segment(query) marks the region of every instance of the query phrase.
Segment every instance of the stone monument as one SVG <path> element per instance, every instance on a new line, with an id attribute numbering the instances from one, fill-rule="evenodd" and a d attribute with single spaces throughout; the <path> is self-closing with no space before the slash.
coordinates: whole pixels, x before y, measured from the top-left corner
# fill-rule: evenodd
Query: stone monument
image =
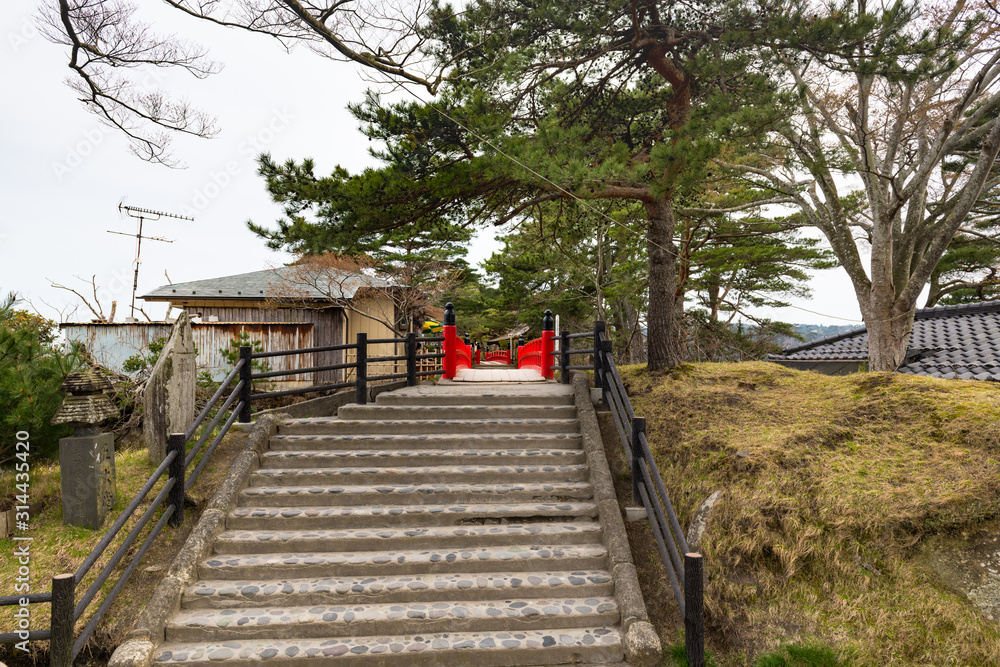
<path id="1" fill-rule="evenodd" d="M 183 311 L 176 321 L 148 380 L 143 393 L 143 431 L 150 462 L 158 465 L 166 457 L 168 433 L 184 433 L 195 418 L 196 363 L 190 316 Z"/>
<path id="2" fill-rule="evenodd" d="M 52 420 L 52 424 L 67 424 L 74 427 L 74 435 L 59 440 L 63 520 L 65 524 L 97 529 L 101 527 L 107 514 L 113 510 L 116 499 L 116 481 L 114 455 L 114 436 L 110 433 L 101 433 L 97 425 L 106 420 L 117 416 L 118 412 L 105 391 L 114 389 L 106 377 L 90 369 L 69 374 L 61 387 L 68 395 Z"/>

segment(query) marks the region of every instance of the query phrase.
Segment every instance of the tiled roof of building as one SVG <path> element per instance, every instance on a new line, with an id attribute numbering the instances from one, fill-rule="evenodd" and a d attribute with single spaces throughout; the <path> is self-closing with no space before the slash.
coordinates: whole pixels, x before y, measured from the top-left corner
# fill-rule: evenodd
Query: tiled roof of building
<path id="1" fill-rule="evenodd" d="M 950 379 L 972 379 L 1000 381 L 1000 300 L 982 303 L 921 309 L 917 311 L 907 351 L 907 363 L 899 368 L 898 372 Z M 865 326 L 852 331 L 783 350 L 781 354 L 767 356 L 771 361 L 864 361 L 868 358 L 867 335 Z"/>
<path id="2" fill-rule="evenodd" d="M 332 299 L 353 298 L 358 290 L 365 287 L 384 287 L 390 284 L 383 279 L 362 274 L 347 275 L 331 271 L 329 279 L 315 280 L 311 274 L 307 282 L 300 279 L 301 274 L 296 274 L 297 267 L 285 266 L 260 271 L 162 286 L 141 297 L 145 300 L 160 301 L 239 299 L 262 300 L 270 296 L 280 298 L 287 293 L 297 299 L 313 299 L 322 301 Z"/>

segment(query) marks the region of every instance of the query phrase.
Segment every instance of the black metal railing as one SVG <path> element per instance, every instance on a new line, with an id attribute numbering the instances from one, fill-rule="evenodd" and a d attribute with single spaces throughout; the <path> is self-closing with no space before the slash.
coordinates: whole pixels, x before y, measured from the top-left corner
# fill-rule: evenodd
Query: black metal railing
<path id="1" fill-rule="evenodd" d="M 0 597 L 0 606 L 51 603 L 50 625 L 48 629 L 18 631 L 0 634 L 0 643 L 14 643 L 50 639 L 50 666 L 55 667 L 70 667 L 93 633 L 165 525 L 178 526 L 183 522 L 185 490 L 189 489 L 201 473 L 242 409 L 242 379 L 225 394 L 243 370 L 245 365 L 241 359 L 185 432 L 169 435 L 165 457 L 76 571 L 53 576 L 51 592 L 23 596 Z M 166 480 L 128 534 L 83 593 L 77 598 L 77 589 L 104 554 L 125 525 L 165 475 Z M 85 614 L 127 555 L 130 559 L 79 635 L 75 635 L 74 626 Z M 133 550 L 135 544 L 162 506 L 163 510 L 137 549 Z M 189 452 L 187 446 L 201 428 L 201 434 Z M 218 428 L 227 411 L 231 411 L 222 427 Z M 215 433 L 207 449 L 201 451 L 207 441 Z M 203 426 L 214 410 L 215 415 Z M 193 464 L 194 468 L 188 476 L 187 471 Z"/>
<path id="2" fill-rule="evenodd" d="M 183 522 L 185 492 L 191 488 L 234 423 L 251 421 L 251 404 L 253 400 L 354 387 L 358 404 L 368 402 L 368 384 L 404 379 L 409 387 L 418 384 L 419 378 L 443 374 L 440 364 L 444 352 L 423 352 L 423 345 L 443 342 L 444 337 L 418 337 L 411 333 L 404 337 L 370 339 L 360 332 L 355 343 L 349 344 L 256 353 L 249 347 L 241 347 L 239 360 L 185 432 L 169 435 L 166 455 L 139 491 L 75 572 L 53 576 L 50 592 L 0 597 L 0 607 L 51 603 L 50 628 L 30 630 L 28 622 L 18 631 L 0 634 L 0 643 L 18 643 L 24 641 L 50 640 L 50 666 L 70 667 L 97 627 L 165 525 L 178 526 Z M 354 350 L 356 358 L 351 362 L 285 370 L 253 372 L 254 360 L 281 356 Z M 354 380 L 295 389 L 252 393 L 253 382 L 283 376 L 336 370 L 353 371 Z M 77 600 L 78 587 L 160 480 L 165 477 L 165 481 L 141 516 L 87 589 Z M 73 629 L 128 554 L 128 563 L 78 636 Z M 368 345 L 403 345 L 404 354 L 368 357 Z M 405 371 L 370 375 L 368 365 L 386 363 L 397 365 L 405 361 Z M 137 549 L 132 548 L 162 506 L 162 512 Z M 187 445 L 198 435 L 190 450 Z"/>
<path id="3" fill-rule="evenodd" d="M 560 371 L 560 381 L 568 384 L 571 370 L 593 371 L 594 386 L 601 390 L 603 404 L 610 412 L 630 466 L 633 501 L 645 509 L 665 569 L 676 601 L 685 623 L 685 639 L 688 664 L 692 667 L 704 667 L 703 582 L 703 560 L 701 554 L 690 552 L 685 536 L 648 443 L 646 432 L 646 419 L 636 416 L 614 361 L 611 341 L 606 337 L 604 322 L 596 322 L 593 331 L 573 334 L 561 332 L 559 348 L 551 353 L 560 362 L 551 367 Z M 572 365 L 574 355 L 589 355 L 593 363 L 586 365 Z M 573 349 L 574 342 L 581 339 L 591 339 L 594 347 Z"/>
<path id="4" fill-rule="evenodd" d="M 242 390 L 241 396 L 242 412 L 240 420 L 248 423 L 251 418 L 251 402 L 269 398 L 340 389 L 355 388 L 356 403 L 363 404 L 368 402 L 370 384 L 404 380 L 409 387 L 418 384 L 420 377 L 439 375 L 445 372 L 441 368 L 421 369 L 421 361 L 439 360 L 444 358 L 444 352 L 420 353 L 424 345 L 444 342 L 444 336 L 428 337 L 417 337 L 414 332 L 402 337 L 369 339 L 366 333 L 357 333 L 356 343 L 270 352 L 255 352 L 249 347 L 240 347 L 240 358 L 244 363 L 241 374 Z M 354 351 L 354 361 L 302 368 L 272 371 L 253 372 L 252 363 L 256 360 L 288 355 L 311 354 L 338 351 L 345 353 Z M 354 379 L 320 385 L 313 385 L 290 389 L 252 393 L 253 382 L 282 376 L 324 372 L 343 371 L 348 376 L 352 370 Z M 404 354 L 369 356 L 368 345 L 403 345 Z M 368 367 L 373 364 L 391 364 L 396 372 L 371 375 Z"/>

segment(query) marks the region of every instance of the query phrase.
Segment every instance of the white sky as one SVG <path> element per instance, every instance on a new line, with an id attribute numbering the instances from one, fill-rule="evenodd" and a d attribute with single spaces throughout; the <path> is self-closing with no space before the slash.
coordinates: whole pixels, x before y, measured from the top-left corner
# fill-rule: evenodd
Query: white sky
<path id="1" fill-rule="evenodd" d="M 138 291 L 140 295 L 168 282 L 183 282 L 258 270 L 286 262 L 289 256 L 270 250 L 243 225 L 248 218 L 271 226 L 281 209 L 271 202 L 255 170 L 257 153 L 268 150 L 276 160 L 314 158 L 320 176 L 339 164 L 354 172 L 375 163 L 367 152 L 368 144 L 345 105 L 361 100 L 368 85 L 355 66 L 323 59 L 302 48 L 288 56 L 275 40 L 211 26 L 154 3 L 142 3 L 142 16 L 163 32 L 179 32 L 209 47 L 211 57 L 225 66 L 221 73 L 200 81 L 179 73 L 164 73 L 162 85 L 216 116 L 221 132 L 212 140 L 176 137 L 171 151 L 188 168 L 174 169 L 146 163 L 130 154 L 126 139 L 105 127 L 77 101 L 74 91 L 66 85 L 68 50 L 43 38 L 34 26 L 34 3 L 28 0 L 0 12 L 0 59 L 4 96 L 0 111 L 0 178 L 3 206 L 0 222 L 0 293 L 15 291 L 47 317 L 87 322 L 92 315 L 82 306 L 70 315 L 78 300 L 72 294 L 51 288 L 48 279 L 86 291 L 90 287 L 76 278 L 95 275 L 106 314 L 112 299 L 118 302 L 116 321 L 127 315 L 133 279 L 134 239 L 105 233 L 109 230 L 134 233 L 136 221 L 118 216 L 117 203 L 175 213 L 194 213 L 195 222 L 167 219 L 145 223 L 143 234 L 174 239 L 174 243 L 143 242 Z M 813 299 L 794 304 L 822 315 L 791 308 L 759 313 L 793 323 L 858 324 L 860 316 L 846 273 L 839 269 L 824 272 L 812 282 Z M 471 245 L 470 260 L 475 265 L 499 246 L 487 230 Z M 164 304 L 152 304 L 145 310 L 154 320 L 164 317 Z"/>

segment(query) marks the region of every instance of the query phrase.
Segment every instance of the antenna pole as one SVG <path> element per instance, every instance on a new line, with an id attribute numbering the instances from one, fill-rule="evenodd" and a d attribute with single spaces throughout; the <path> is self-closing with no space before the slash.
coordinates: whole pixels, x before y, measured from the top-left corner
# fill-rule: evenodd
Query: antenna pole
<path id="1" fill-rule="evenodd" d="M 144 220 L 147 216 L 152 220 L 158 220 L 162 217 L 167 217 L 192 221 L 195 218 L 153 210 L 128 206 L 120 203 L 118 207 L 120 212 L 138 220 L 138 232 L 134 234 L 125 234 L 121 232 L 114 232 L 109 230 L 109 233 L 119 234 L 136 237 L 137 241 L 133 287 L 131 301 L 131 308 L 130 317 L 134 318 L 135 306 L 135 298 L 137 290 L 141 251 L 141 242 L 143 238 L 143 226 Z M 174 241 L 158 237 L 144 237 L 157 241 L 171 243 Z"/>
<path id="2" fill-rule="evenodd" d="M 137 289 L 137 285 L 139 272 L 142 234 L 143 223 L 144 219 L 142 214 L 140 213 L 138 217 L 139 222 L 138 226 L 136 259 L 134 263 L 134 279 L 130 310 L 130 317 L 134 318 L 135 304 L 135 296 Z"/>

